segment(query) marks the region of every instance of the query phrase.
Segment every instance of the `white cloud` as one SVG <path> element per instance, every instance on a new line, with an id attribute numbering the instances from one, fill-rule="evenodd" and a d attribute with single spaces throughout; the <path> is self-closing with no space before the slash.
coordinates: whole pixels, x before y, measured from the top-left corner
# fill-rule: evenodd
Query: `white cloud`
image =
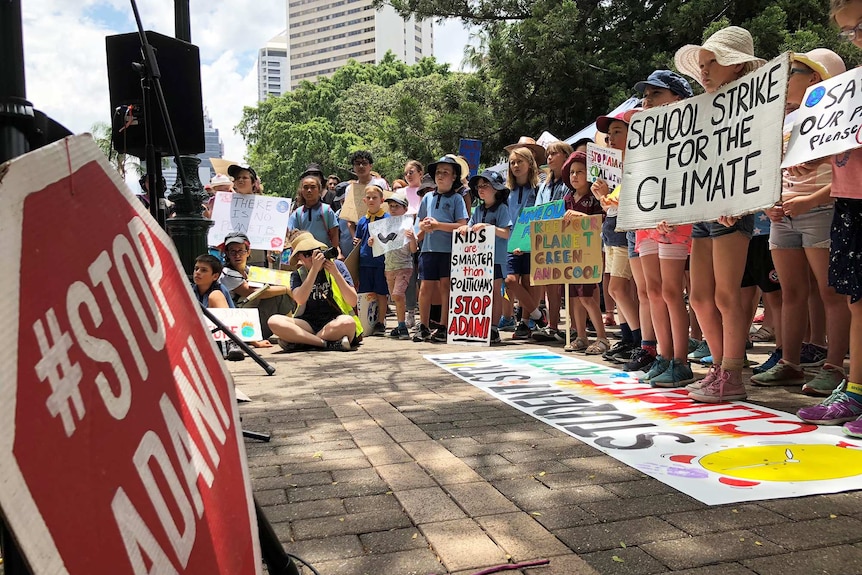
<path id="1" fill-rule="evenodd" d="M 27 96 L 34 106 L 76 133 L 88 131 L 95 122 L 109 122 L 110 115 L 105 46 L 105 36 L 136 31 L 130 3 L 124 0 L 27 0 L 22 7 Z M 243 106 L 255 106 L 257 95 L 256 57 L 258 49 L 285 28 L 285 0 L 211 0 L 207 2 L 190 1 L 192 42 L 199 46 L 202 65 L 201 78 L 204 103 L 225 144 L 225 157 L 241 160 L 246 152 L 244 142 L 233 130 L 241 118 Z M 435 29 L 435 53 L 440 61 L 449 62 L 454 70 L 459 68 L 468 33 L 459 22 L 449 21 Z M 137 0 L 144 28 L 174 37 L 174 0 Z"/>

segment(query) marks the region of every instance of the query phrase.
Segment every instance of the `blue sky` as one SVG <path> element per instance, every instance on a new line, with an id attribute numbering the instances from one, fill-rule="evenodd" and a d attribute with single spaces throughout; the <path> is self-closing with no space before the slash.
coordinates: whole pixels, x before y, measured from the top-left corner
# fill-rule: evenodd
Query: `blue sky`
<path id="1" fill-rule="evenodd" d="M 96 121 L 109 121 L 110 115 L 105 52 L 105 36 L 136 31 L 130 2 L 122 0 L 27 0 L 22 3 L 27 96 L 34 106 L 76 133 L 88 131 Z M 285 27 L 285 2 L 266 0 L 210 0 L 206 2 L 191 1 L 192 42 L 200 47 L 203 102 L 225 142 L 225 157 L 240 160 L 245 152 L 243 140 L 232 131 L 241 117 L 243 106 L 255 105 L 257 96 L 256 60 L 257 50 Z M 469 34 L 459 23 L 454 21 L 435 26 L 435 54 L 440 61 L 449 62 L 453 69 L 458 69 Z M 144 27 L 166 35 L 174 36 L 174 0 L 138 0 L 138 7 Z"/>

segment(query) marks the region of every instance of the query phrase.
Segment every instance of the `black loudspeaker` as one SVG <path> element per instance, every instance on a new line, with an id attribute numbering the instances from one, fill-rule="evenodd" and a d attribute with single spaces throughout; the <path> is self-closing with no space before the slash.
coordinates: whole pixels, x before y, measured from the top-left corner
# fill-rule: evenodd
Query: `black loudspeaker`
<path id="1" fill-rule="evenodd" d="M 143 158 L 145 154 L 145 130 L 143 122 L 151 122 L 154 148 L 163 155 L 174 156 L 154 88 L 145 117 L 143 107 L 143 94 L 141 86 L 141 75 L 132 64 L 143 62 L 140 38 L 137 32 L 106 37 L 107 63 L 111 110 L 113 146 L 120 153 L 126 153 Z M 161 84 L 180 154 L 191 155 L 204 152 L 205 148 L 199 48 L 195 45 L 150 31 L 145 31 L 147 39 L 154 49 L 161 77 Z"/>

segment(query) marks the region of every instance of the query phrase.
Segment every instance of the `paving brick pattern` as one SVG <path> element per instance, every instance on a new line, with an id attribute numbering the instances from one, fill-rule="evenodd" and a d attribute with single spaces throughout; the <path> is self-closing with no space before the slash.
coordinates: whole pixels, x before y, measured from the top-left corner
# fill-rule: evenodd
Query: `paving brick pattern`
<path id="1" fill-rule="evenodd" d="M 851 493 L 708 507 L 558 431 L 544 425 L 429 364 L 422 354 L 464 352 L 464 347 L 400 342 L 378 337 L 368 338 L 358 353 L 289 353 L 263 349 L 263 356 L 277 368 L 276 376 L 268 377 L 251 361 L 228 364 L 238 386 L 254 400 L 240 407 L 244 428 L 272 433 L 271 443 L 246 442 L 254 493 L 287 549 L 309 561 L 324 575 L 468 575 L 494 565 L 549 558 L 549 566 L 506 572 L 524 575 L 642 575 L 664 573 L 679 575 L 862 574 L 862 493 Z M 752 402 L 788 411 L 817 401 L 788 388 L 750 389 Z M 759 344 L 751 356 L 762 361 L 771 348 Z M 506 341 L 501 349 L 530 344 Z"/>

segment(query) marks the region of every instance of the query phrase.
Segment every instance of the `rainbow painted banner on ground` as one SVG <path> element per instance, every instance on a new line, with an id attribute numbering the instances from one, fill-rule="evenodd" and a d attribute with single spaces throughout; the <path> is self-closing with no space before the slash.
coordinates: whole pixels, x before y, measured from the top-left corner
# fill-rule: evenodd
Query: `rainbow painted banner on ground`
<path id="1" fill-rule="evenodd" d="M 521 349 L 514 351 L 428 355 L 426 359 L 450 373 L 523 412 L 708 505 L 782 498 L 857 490 L 862 484 L 862 441 L 853 441 L 842 434 L 840 427 L 819 427 L 802 422 L 794 415 L 744 402 L 706 404 L 690 401 L 684 389 L 651 388 L 625 372 L 542 349 Z"/>

